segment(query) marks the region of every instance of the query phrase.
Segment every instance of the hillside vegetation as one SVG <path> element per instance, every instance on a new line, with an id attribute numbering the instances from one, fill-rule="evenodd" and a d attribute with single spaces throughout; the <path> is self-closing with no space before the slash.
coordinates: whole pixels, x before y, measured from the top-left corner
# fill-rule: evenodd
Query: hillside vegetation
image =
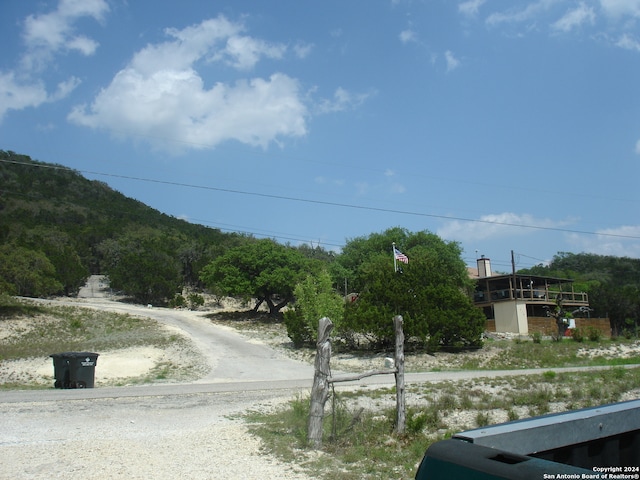
<path id="1" fill-rule="evenodd" d="M 390 318 L 397 313 L 404 315 L 406 334 L 429 348 L 451 347 L 464 348 L 480 346 L 485 320 L 472 303 L 473 282 L 468 278 L 459 243 L 444 240 L 429 231 L 411 232 L 399 226 L 347 240 L 340 254 L 303 244 L 296 247 L 237 233 L 228 233 L 168 216 L 62 165 L 39 162 L 19 153 L 0 151 L 0 294 L 40 297 L 75 294 L 90 274 L 107 274 L 111 288 L 136 301 L 155 305 L 198 306 L 198 291 L 257 300 L 254 306 L 267 305 L 272 316 L 281 317 L 281 308 L 288 312 L 287 331 L 297 345 L 313 344 L 318 317 L 330 315 L 336 326 L 334 334 L 349 348 L 359 348 L 363 343 L 376 348 L 388 345 L 392 337 Z M 558 253 L 549 265 L 541 265 L 519 272 L 574 279 L 576 291 L 588 292 L 593 316 L 610 318 L 614 335 L 637 336 L 640 319 L 640 259 L 579 253 Z M 394 271 L 391 247 L 393 243 L 412 260 Z M 345 293 L 354 301 L 344 304 Z M 180 294 L 186 289 L 191 293 L 184 298 Z"/>
<path id="2" fill-rule="evenodd" d="M 166 215 L 116 191 L 103 182 L 87 179 L 67 167 L 35 161 L 25 155 L 0 150 L 0 286 L 0 290 L 10 294 L 34 297 L 76 293 L 89 274 L 110 274 L 112 286 L 142 301 L 164 301 L 186 284 L 198 284 L 198 271 L 225 248 L 246 241 L 244 236 L 194 224 Z M 131 278 L 131 268 L 147 272 L 145 278 Z"/>

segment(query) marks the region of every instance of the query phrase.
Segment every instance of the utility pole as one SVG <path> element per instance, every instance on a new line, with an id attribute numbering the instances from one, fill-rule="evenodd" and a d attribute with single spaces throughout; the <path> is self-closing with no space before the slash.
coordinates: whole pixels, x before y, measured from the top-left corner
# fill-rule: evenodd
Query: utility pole
<path id="1" fill-rule="evenodd" d="M 517 298 L 516 283 L 516 274 L 515 261 L 514 252 L 515 251 L 511 250 L 511 254 L 512 274 L 512 284 L 513 282 L 512 292 L 513 298 L 515 299 Z"/>

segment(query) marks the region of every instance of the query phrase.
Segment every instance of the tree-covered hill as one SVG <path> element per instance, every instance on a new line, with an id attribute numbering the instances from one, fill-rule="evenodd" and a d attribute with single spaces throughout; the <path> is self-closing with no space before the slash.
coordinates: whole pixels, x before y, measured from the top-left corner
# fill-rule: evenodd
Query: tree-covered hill
<path id="1" fill-rule="evenodd" d="M 272 240 L 264 240 L 194 224 L 166 215 L 116 191 L 103 182 L 89 180 L 67 167 L 35 161 L 28 156 L 0 150 L 0 294 L 31 296 L 70 295 L 76 293 L 89 274 L 107 274 L 112 287 L 142 303 L 165 304 L 186 287 L 205 287 L 217 294 L 250 297 L 267 303 L 274 314 L 285 304 L 300 300 L 295 293 L 307 285 L 315 301 L 321 285 L 330 285 L 329 304 L 342 304 L 343 287 L 347 281 L 352 292 L 358 292 L 358 301 L 345 309 L 341 327 L 346 339 L 352 333 L 375 334 L 377 341 L 384 341 L 388 334 L 388 324 L 376 325 L 397 312 L 405 314 L 407 330 L 414 336 L 448 345 L 475 345 L 483 326 L 468 297 L 472 291 L 458 244 L 443 241 L 429 232 L 411 232 L 399 227 L 365 237 L 348 240 L 341 254 L 325 251 L 319 247 L 280 245 Z M 548 266 L 540 265 L 522 273 L 574 279 L 577 291 L 587 291 L 594 316 L 609 317 L 616 333 L 636 332 L 640 321 L 640 259 L 581 254 L 559 253 Z M 394 241 L 412 260 L 400 276 L 390 269 L 392 259 L 390 247 Z M 309 331 L 318 318 L 296 318 L 296 331 Z M 292 310 L 297 315 L 304 311 L 302 301 Z"/>
<path id="2" fill-rule="evenodd" d="M 169 297 L 184 284 L 197 284 L 200 269 L 227 248 L 247 241 L 247 237 L 194 224 L 166 215 L 116 191 L 103 182 L 88 179 L 65 166 L 34 161 L 28 156 L 0 150 L 0 292 L 29 296 L 72 294 L 82 285 L 89 274 L 109 273 L 117 286 L 119 282 L 142 301 L 156 300 L 168 292 Z M 161 276 L 167 280 L 160 291 L 143 292 L 150 286 L 141 287 L 141 293 L 131 286 L 126 261 L 137 257 L 137 268 L 144 265 L 150 278 L 160 266 L 165 270 Z"/>

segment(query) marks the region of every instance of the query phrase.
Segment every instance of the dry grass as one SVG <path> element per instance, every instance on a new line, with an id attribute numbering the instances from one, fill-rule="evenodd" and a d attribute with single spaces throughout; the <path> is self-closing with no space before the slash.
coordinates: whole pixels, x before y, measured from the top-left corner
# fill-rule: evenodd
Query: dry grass
<path id="1" fill-rule="evenodd" d="M 53 384 L 53 368 L 49 354 L 70 351 L 85 351 L 100 352 L 96 374 L 96 380 L 102 386 L 192 380 L 202 375 L 199 359 L 200 355 L 186 338 L 150 319 L 77 307 L 57 306 L 43 306 L 27 301 L 21 301 L 5 296 L 0 296 L 0 389 L 50 388 Z M 112 362 L 116 368 L 104 368 Z M 142 361 L 141 368 L 135 368 Z"/>
<path id="2" fill-rule="evenodd" d="M 640 364 L 640 342 L 632 340 L 601 340 L 597 342 L 564 340 L 558 343 L 545 338 L 539 343 L 521 338 L 509 339 L 488 339 L 482 349 L 455 353 L 441 352 L 432 355 L 416 352 L 406 353 L 406 371 L 487 370 L 487 378 L 454 382 L 450 381 L 412 385 L 407 388 L 407 434 L 400 436 L 394 435 L 395 388 L 372 387 L 337 390 L 326 405 L 324 448 L 320 451 L 307 450 L 306 433 L 309 398 L 299 397 L 277 413 L 252 412 L 248 417 L 253 432 L 261 437 L 268 450 L 291 462 L 304 466 L 312 477 L 327 480 L 381 478 L 412 479 L 427 447 L 433 442 L 450 437 L 454 433 L 486 425 L 638 398 L 640 394 L 640 368 L 625 368 L 619 365 Z M 232 318 L 214 317 L 215 322 L 234 327 L 246 335 L 264 342 L 296 359 L 311 362 L 316 354 L 313 349 L 294 350 L 281 325 L 263 318 L 256 319 L 238 314 Z M 391 352 L 339 353 L 332 355 L 332 370 L 359 372 L 382 368 L 385 357 L 392 356 Z M 591 365 L 611 366 L 604 370 L 575 373 L 557 373 L 550 370 L 537 375 L 489 378 L 491 369 L 547 368 Z"/>

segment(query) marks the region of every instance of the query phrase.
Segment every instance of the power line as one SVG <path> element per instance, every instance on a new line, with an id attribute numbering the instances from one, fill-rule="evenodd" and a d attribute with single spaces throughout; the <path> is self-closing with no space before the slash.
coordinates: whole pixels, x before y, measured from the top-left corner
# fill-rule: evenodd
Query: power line
<path id="1" fill-rule="evenodd" d="M 0 159 L 0 162 L 36 167 L 79 172 L 87 174 L 166 185 L 219 192 L 289 201 L 294 202 L 346 208 L 421 217 L 442 219 L 502 226 L 538 230 L 618 238 L 640 240 L 640 236 L 595 232 L 542 226 L 485 220 L 426 213 L 369 206 L 327 201 L 307 199 L 302 198 L 225 188 L 192 184 L 124 175 L 84 170 L 76 170 L 61 166 L 37 164 L 28 164 L 16 161 Z"/>
<path id="2" fill-rule="evenodd" d="M 254 235 L 269 238 L 273 238 L 283 240 L 300 242 L 313 243 L 313 242 L 324 245 L 341 248 L 345 245 L 343 244 L 331 243 L 330 241 L 312 240 L 291 236 L 291 234 L 280 232 L 251 230 L 249 227 L 234 225 L 193 218 L 193 220 L 202 224 L 213 226 L 220 230 L 231 232 Z"/>
<path id="3" fill-rule="evenodd" d="M 521 185 L 516 186 L 483 182 L 475 180 L 467 180 L 458 178 L 434 177 L 431 173 L 428 176 L 414 173 L 412 171 L 412 177 L 428 179 L 432 181 L 445 182 L 450 182 L 460 184 L 474 185 L 482 187 L 495 188 L 523 191 L 528 191 L 538 194 L 555 193 L 555 191 L 529 187 Z M 350 165 L 343 162 L 337 162 L 325 160 L 313 160 L 295 155 L 279 153 L 277 158 L 298 162 L 343 168 L 347 167 L 362 170 L 379 173 L 384 173 L 384 170 L 366 165 Z M 212 144 L 180 140 L 148 134 L 134 134 L 128 131 L 115 129 L 111 130 L 130 136 L 175 143 L 200 149 L 203 148 L 214 149 L 216 145 Z M 628 203 L 637 203 L 637 201 L 627 198 L 617 198 L 607 197 L 600 195 L 594 195 L 592 191 L 588 194 L 582 194 L 578 192 L 572 192 L 573 197 L 598 198 L 604 200 Z M 244 152 L 244 155 L 271 159 L 273 156 L 268 156 L 262 151 L 252 149 Z"/>

